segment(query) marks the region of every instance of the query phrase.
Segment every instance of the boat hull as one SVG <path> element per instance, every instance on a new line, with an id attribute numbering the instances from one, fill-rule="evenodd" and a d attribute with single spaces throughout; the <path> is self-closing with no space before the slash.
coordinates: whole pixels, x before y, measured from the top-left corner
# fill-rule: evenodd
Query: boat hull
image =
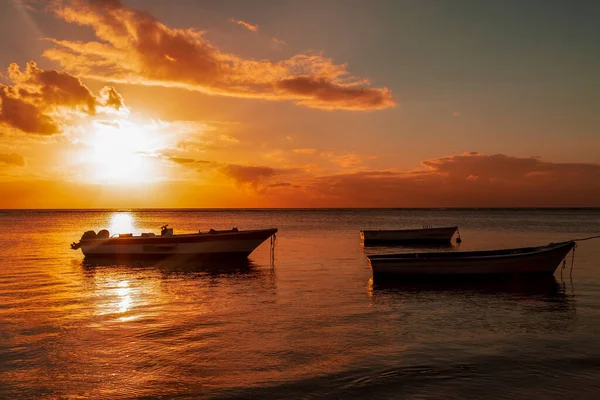
<path id="1" fill-rule="evenodd" d="M 431 253 L 422 253 L 372 256 L 368 257 L 374 275 L 413 276 L 447 276 L 468 275 L 475 276 L 498 275 L 533 274 L 552 274 L 575 245 L 574 242 L 566 242 L 533 249 L 516 249 L 503 251 L 477 252 Z"/>
<path id="2" fill-rule="evenodd" d="M 359 233 L 365 245 L 391 244 L 396 243 L 418 243 L 441 244 L 450 243 L 453 236 L 459 227 L 455 226 L 453 227 L 447 227 L 405 230 L 364 230 Z"/>
<path id="3" fill-rule="evenodd" d="M 262 243 L 277 232 L 277 228 L 261 230 L 232 232 L 224 232 L 184 235 L 147 237 L 137 237 L 82 240 L 81 245 L 82 252 L 87 257 L 150 258 L 178 257 L 185 258 L 215 258 L 242 259 L 247 257 Z"/>

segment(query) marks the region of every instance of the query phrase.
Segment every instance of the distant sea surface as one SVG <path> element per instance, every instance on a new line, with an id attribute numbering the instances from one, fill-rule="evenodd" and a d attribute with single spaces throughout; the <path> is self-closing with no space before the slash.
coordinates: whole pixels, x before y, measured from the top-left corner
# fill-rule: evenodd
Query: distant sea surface
<path id="1" fill-rule="evenodd" d="M 507 398 L 596 398 L 600 390 L 600 240 L 581 241 L 576 249 L 572 274 L 570 253 L 564 270 L 558 269 L 553 279 L 536 282 L 519 280 L 481 284 L 374 284 L 365 253 L 416 250 L 397 248 L 362 248 L 358 230 L 370 229 L 460 225 L 461 250 L 505 248 L 537 245 L 600 234 L 600 209 L 511 209 L 362 210 L 238 210 L 0 211 L 0 399 L 65 398 L 126 399 L 133 398 L 344 398 Z M 248 264 L 174 265 L 168 262 L 118 264 L 85 262 L 81 251 L 70 251 L 69 243 L 78 241 L 84 231 L 108 228 L 112 233 L 157 231 L 167 222 L 178 233 L 223 229 L 278 228 L 274 266 L 271 262 L 268 241 L 251 254 Z"/>

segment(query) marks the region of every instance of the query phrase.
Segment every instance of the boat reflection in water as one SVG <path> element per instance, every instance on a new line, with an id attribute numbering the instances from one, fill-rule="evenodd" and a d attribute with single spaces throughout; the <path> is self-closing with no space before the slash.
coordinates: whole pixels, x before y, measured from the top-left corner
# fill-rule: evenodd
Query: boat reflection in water
<path id="1" fill-rule="evenodd" d="M 383 280 L 371 279 L 367 287 L 372 306 L 381 312 L 389 329 L 393 330 L 397 336 L 414 338 L 435 343 L 449 343 L 465 352 L 473 351 L 474 346 L 480 346 L 478 351 L 485 352 L 495 346 L 510 346 L 511 340 L 530 335 L 546 338 L 555 334 L 569 334 L 577 320 L 576 297 L 573 292 L 572 283 L 559 282 L 552 276 L 503 278 L 505 277 L 466 279 L 453 278 L 418 280 Z"/>
<path id="2" fill-rule="evenodd" d="M 182 273 L 216 275 L 246 274 L 265 273 L 265 271 L 273 272 L 273 266 L 269 267 L 260 267 L 248 258 L 216 259 L 206 259 L 194 257 L 189 258 L 183 257 L 172 257 L 156 259 L 148 258 L 123 258 L 91 257 L 87 256 L 83 260 L 81 264 L 84 269 L 89 272 L 97 270 L 118 270 L 122 268 L 126 268 L 135 271 L 151 270 L 158 271 L 164 274 L 175 273 Z"/>

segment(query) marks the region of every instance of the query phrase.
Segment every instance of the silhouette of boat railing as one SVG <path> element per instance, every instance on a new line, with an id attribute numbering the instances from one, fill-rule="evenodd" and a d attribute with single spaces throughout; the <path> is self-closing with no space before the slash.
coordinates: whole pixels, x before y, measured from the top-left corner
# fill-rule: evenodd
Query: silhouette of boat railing
<path id="1" fill-rule="evenodd" d="M 430 225 L 426 225 L 419 229 L 391 229 L 369 230 L 360 230 L 360 236 L 364 245 L 368 246 L 384 244 L 394 244 L 398 245 L 409 244 L 432 244 L 436 243 L 443 244 L 449 244 L 455 234 L 458 230 L 458 226 L 442 227 L 435 227 Z"/>

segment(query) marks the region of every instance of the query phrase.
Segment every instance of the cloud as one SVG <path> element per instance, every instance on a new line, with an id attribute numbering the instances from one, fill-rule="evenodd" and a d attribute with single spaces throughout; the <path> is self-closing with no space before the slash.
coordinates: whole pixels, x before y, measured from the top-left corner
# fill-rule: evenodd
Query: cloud
<path id="1" fill-rule="evenodd" d="M 284 45 L 285 46 L 287 43 L 283 40 L 279 39 L 275 37 L 272 37 L 270 43 L 271 41 L 271 47 L 272 49 L 277 51 L 281 51 Z"/>
<path id="2" fill-rule="evenodd" d="M 56 181 L 32 180 L 25 182 L 11 180 L 0 183 L 2 191 L 11 195 L 0 198 L 2 207 L 30 208 L 113 207 L 207 207 L 600 207 L 600 164 L 546 162 L 535 158 L 523 158 L 494 154 L 467 153 L 424 161 L 422 168 L 411 171 L 385 170 L 372 170 L 341 174 L 316 176 L 303 169 L 279 169 L 263 165 L 250 165 L 206 163 L 206 173 L 203 178 L 190 181 L 173 181 L 153 183 L 147 190 L 133 190 L 125 185 L 117 192 L 102 186 L 83 184 L 72 181 Z M 235 181 L 237 185 L 223 185 L 223 174 Z M 502 168 L 509 168 L 513 175 L 503 172 Z"/>
<path id="3" fill-rule="evenodd" d="M 224 174 L 230 177 L 240 184 L 248 184 L 256 188 L 260 183 L 267 179 L 275 176 L 277 172 L 274 168 L 263 166 L 249 166 L 232 164 L 228 164 L 220 168 L 220 171 Z"/>
<path id="4" fill-rule="evenodd" d="M 37 0 L 12 0 L 15 5 L 15 6 L 20 7 L 28 11 L 34 12 L 37 11 L 36 7 Z"/>
<path id="5" fill-rule="evenodd" d="M 257 32 L 259 27 L 258 25 L 253 25 L 249 23 L 242 20 L 237 20 L 233 18 L 230 18 L 229 21 L 233 23 L 237 24 L 253 32 Z"/>
<path id="6" fill-rule="evenodd" d="M 349 172 L 347 168 L 358 165 L 366 157 L 353 154 L 342 156 L 331 154 L 328 160 L 340 165 L 337 169 L 343 173 L 329 174 L 322 169 L 288 164 L 283 168 L 267 164 L 260 165 L 201 160 L 177 150 L 170 150 L 154 156 L 186 168 L 190 173 L 198 173 L 202 182 L 209 182 L 239 190 L 243 188 L 243 196 L 248 199 L 255 194 L 265 198 L 252 204 L 259 206 L 269 206 L 280 204 L 291 207 L 300 206 L 323 207 L 571 207 L 600 207 L 600 164 L 547 162 L 535 157 L 516 157 L 500 154 L 467 153 L 425 160 L 417 169 L 404 171 L 396 169 L 374 170 L 362 166 Z M 321 158 L 320 153 L 310 153 Z"/>
<path id="7" fill-rule="evenodd" d="M 221 134 L 216 138 L 219 140 L 224 142 L 233 143 L 237 143 L 241 142 L 236 138 L 230 135 L 222 134 Z"/>
<path id="8" fill-rule="evenodd" d="M 293 149 L 292 152 L 300 154 L 315 154 L 319 151 L 317 149 L 309 148 L 300 148 L 296 149 Z"/>
<path id="9" fill-rule="evenodd" d="M 423 169 L 408 172 L 388 171 L 362 171 L 354 173 L 315 177 L 306 184 L 305 190 L 322 199 L 323 203 L 332 203 L 347 207 L 481 207 L 600 206 L 600 164 L 594 164 L 545 162 L 535 158 L 518 158 L 499 154 L 491 155 L 476 153 L 458 155 L 423 161 Z"/>
<path id="10" fill-rule="evenodd" d="M 110 86 L 105 86 L 100 92 L 100 103 L 105 106 L 117 110 L 124 109 L 125 107 L 124 101 L 122 96 L 118 93 L 114 87 Z"/>
<path id="11" fill-rule="evenodd" d="M 357 167 L 362 165 L 366 161 L 372 159 L 377 158 L 377 156 L 369 155 L 361 155 L 354 153 L 349 153 L 338 155 L 331 151 L 322 151 L 319 155 L 324 158 L 331 162 L 336 163 L 345 168 Z M 313 155 L 319 153 L 319 149 L 307 148 L 301 148 L 297 149 L 292 149 L 293 153 L 309 155 Z"/>
<path id="12" fill-rule="evenodd" d="M 45 135 L 52 135 L 60 132 L 58 125 L 50 116 L 42 114 L 42 111 L 32 104 L 15 96 L 19 95 L 17 92 L 6 86 L 0 86 L 0 124 L 18 129 L 24 132 Z"/>
<path id="13" fill-rule="evenodd" d="M 0 164 L 9 165 L 19 166 L 23 166 L 25 165 L 25 161 L 23 156 L 17 153 L 0 153 Z"/>
<path id="14" fill-rule="evenodd" d="M 0 123 L 27 133 L 42 135 L 53 135 L 61 132 L 60 123 L 55 113 L 58 109 L 69 110 L 73 112 L 82 112 L 89 115 L 95 115 L 98 104 L 111 108 L 122 108 L 122 98 L 113 87 L 107 87 L 101 90 L 100 98 L 96 98 L 86 86 L 76 77 L 67 73 L 54 70 L 45 70 L 38 68 L 35 62 L 28 62 L 24 71 L 21 71 L 18 65 L 14 63 L 8 67 L 8 77 L 13 86 L 0 85 Z"/>
<path id="15" fill-rule="evenodd" d="M 291 183 L 287 182 L 278 182 L 276 183 L 268 184 L 267 187 L 270 188 L 293 187 L 291 188 L 300 188 L 300 186 L 298 185 L 292 185 Z"/>
<path id="16" fill-rule="evenodd" d="M 359 79 L 348 73 L 346 64 L 335 64 L 333 60 L 318 53 L 298 54 L 286 60 L 277 61 L 244 59 L 235 55 L 222 52 L 213 44 L 203 37 L 202 33 L 193 29 L 174 29 L 163 24 L 150 14 L 125 7 L 118 1 L 100 3 L 74 0 L 68 4 L 60 3 L 55 8 L 56 14 L 68 22 L 91 27 L 99 41 L 84 42 L 52 39 L 55 46 L 44 53 L 46 57 L 81 76 L 103 80 L 151 85 L 175 86 L 203 92 L 208 94 L 272 100 L 288 100 L 302 106 L 325 109 L 366 110 L 384 109 L 396 105 L 390 90 L 385 87 L 371 87 L 368 79 Z"/>
<path id="17" fill-rule="evenodd" d="M 165 157 L 169 160 L 176 163 L 185 165 L 190 164 L 203 164 L 210 163 L 209 161 L 193 159 L 193 158 L 180 157 L 176 156 L 168 156 L 170 157 Z"/>
<path id="18" fill-rule="evenodd" d="M 266 196 L 288 195 L 285 202 L 290 206 L 300 206 L 304 204 L 321 207 L 525 207 L 600 206 L 600 164 L 566 163 L 545 162 L 535 158 L 521 158 L 498 154 L 465 153 L 457 155 L 422 161 L 422 168 L 411 171 L 385 170 L 363 170 L 350 173 L 323 175 L 314 175 L 309 168 L 276 168 L 265 166 L 212 163 L 210 167 L 233 179 L 240 186 L 247 186 L 259 194 Z"/>
<path id="19" fill-rule="evenodd" d="M 362 165 L 366 161 L 372 159 L 377 158 L 377 156 L 367 155 L 360 155 L 353 153 L 349 153 L 332 158 L 331 162 L 332 161 L 337 163 L 341 166 L 345 168 L 357 167 Z M 325 153 L 328 158 L 334 154 Z"/>
<path id="20" fill-rule="evenodd" d="M 211 164 L 210 161 L 203 160 L 187 157 L 180 156 L 171 150 L 167 149 L 161 151 L 150 153 L 141 153 L 144 155 L 150 157 L 154 157 L 161 158 L 168 161 L 178 164 L 191 167 L 200 164 Z"/>

